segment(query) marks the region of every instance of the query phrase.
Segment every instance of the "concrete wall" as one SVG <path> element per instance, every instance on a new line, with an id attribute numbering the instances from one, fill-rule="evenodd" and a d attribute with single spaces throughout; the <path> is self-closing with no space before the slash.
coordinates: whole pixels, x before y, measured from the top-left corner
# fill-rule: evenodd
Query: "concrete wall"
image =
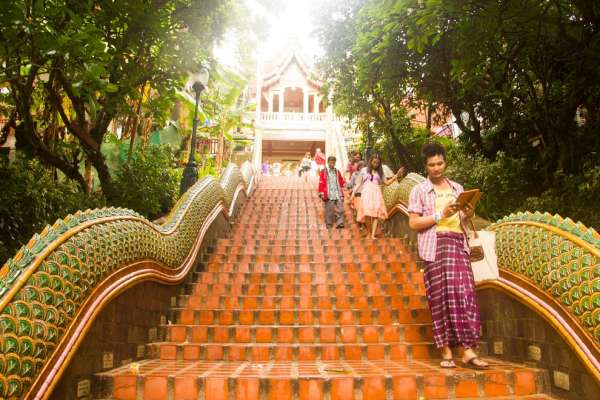
<path id="1" fill-rule="evenodd" d="M 478 296 L 481 312 L 483 331 L 482 341 L 486 341 L 491 355 L 497 357 L 511 361 L 524 362 L 529 365 L 548 370 L 551 382 L 551 388 L 552 394 L 558 397 L 571 400 L 590 399 L 600 399 L 600 385 L 598 385 L 579 359 L 557 332 L 538 314 L 515 299 L 499 291 L 491 289 L 478 291 Z"/>

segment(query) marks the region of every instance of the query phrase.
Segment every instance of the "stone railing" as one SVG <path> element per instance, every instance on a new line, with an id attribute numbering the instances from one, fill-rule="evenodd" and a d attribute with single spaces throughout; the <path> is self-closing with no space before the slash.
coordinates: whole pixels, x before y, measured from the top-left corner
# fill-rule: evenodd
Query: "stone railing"
<path id="1" fill-rule="evenodd" d="M 496 233 L 496 251 L 500 276 L 498 280 L 478 283 L 478 290 L 491 287 L 508 293 L 538 313 L 554 327 L 571 347 L 599 383 L 600 381 L 600 235 L 593 229 L 557 215 L 525 212 L 509 215 L 486 228 Z M 411 172 L 401 182 L 392 184 L 384 189 L 384 199 L 390 215 L 389 223 L 397 224 L 395 231 L 401 232 L 414 244 L 415 234 L 408 229 L 408 199 L 411 189 L 426 178 Z M 390 221 L 398 213 L 402 216 L 398 221 Z M 385 167 L 386 176 L 393 175 L 392 171 Z"/>
<path id="2" fill-rule="evenodd" d="M 49 394 L 99 312 L 112 298 L 139 282 L 150 280 L 171 284 L 181 282 L 192 268 L 205 233 L 218 215 L 230 216 L 239 192 L 244 189 L 248 195 L 254 186 L 255 173 L 251 165 L 246 162 L 241 169 L 231 165 L 225 170 L 218 182 L 211 177 L 204 177 L 181 197 L 162 225 L 157 225 L 131 210 L 114 208 L 78 212 L 45 228 L 0 269 L 0 398 L 45 398 Z"/>
<path id="3" fill-rule="evenodd" d="M 270 121 L 326 121 L 328 117 L 328 113 L 313 113 L 291 112 L 261 112 L 260 115 L 261 120 Z"/>
<path id="4" fill-rule="evenodd" d="M 593 229 L 557 215 L 525 212 L 513 214 L 500 220 L 488 228 L 496 232 L 496 250 L 500 267 L 508 272 L 521 278 L 558 302 L 578 323 L 596 344 L 600 346 L 600 235 Z"/>

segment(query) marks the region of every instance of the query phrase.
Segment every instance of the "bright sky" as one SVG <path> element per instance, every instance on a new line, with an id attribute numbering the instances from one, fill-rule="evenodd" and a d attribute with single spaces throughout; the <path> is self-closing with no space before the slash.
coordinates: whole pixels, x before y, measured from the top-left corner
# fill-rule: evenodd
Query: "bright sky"
<path id="1" fill-rule="evenodd" d="M 314 27 L 311 14 L 324 0 L 281 0 L 277 1 L 278 10 L 267 10 L 255 0 L 244 0 L 253 11 L 267 20 L 268 39 L 260 43 L 260 47 L 256 49 L 256 57 L 264 60 L 268 60 L 290 49 L 293 43 L 299 43 L 301 52 L 310 58 L 320 55 L 322 51 L 316 39 L 312 34 Z M 215 52 L 217 59 L 224 64 L 231 66 L 236 66 L 235 49 L 235 37 L 227 37 Z"/>

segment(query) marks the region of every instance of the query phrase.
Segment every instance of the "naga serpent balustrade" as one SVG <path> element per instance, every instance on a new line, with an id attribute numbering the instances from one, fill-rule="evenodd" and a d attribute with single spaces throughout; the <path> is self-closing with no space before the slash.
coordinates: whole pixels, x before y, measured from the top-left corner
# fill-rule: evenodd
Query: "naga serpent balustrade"
<path id="1" fill-rule="evenodd" d="M 232 164 L 225 169 L 218 181 L 211 177 L 204 177 L 182 196 L 161 225 L 149 221 L 132 210 L 111 208 L 78 212 L 45 228 L 0 269 L 0 398 L 47 398 L 98 314 L 111 299 L 137 283 L 150 280 L 166 284 L 176 284 L 182 281 L 192 268 L 206 232 L 214 220 L 221 214 L 228 218 L 234 210 L 239 193 L 243 190 L 249 195 L 255 184 L 255 172 L 250 163 L 244 163 L 240 169 Z"/>

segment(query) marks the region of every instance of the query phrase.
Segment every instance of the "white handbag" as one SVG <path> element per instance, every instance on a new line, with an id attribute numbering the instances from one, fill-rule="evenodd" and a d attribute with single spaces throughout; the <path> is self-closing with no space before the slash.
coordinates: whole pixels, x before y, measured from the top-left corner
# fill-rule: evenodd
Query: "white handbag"
<path id="1" fill-rule="evenodd" d="M 475 282 L 479 282 L 485 280 L 495 280 L 499 278 L 499 273 L 497 264 L 497 260 L 495 248 L 495 232 L 482 230 L 477 232 L 474 228 L 472 231 L 473 235 L 469 239 L 469 245 L 471 249 L 471 265 Z"/>

